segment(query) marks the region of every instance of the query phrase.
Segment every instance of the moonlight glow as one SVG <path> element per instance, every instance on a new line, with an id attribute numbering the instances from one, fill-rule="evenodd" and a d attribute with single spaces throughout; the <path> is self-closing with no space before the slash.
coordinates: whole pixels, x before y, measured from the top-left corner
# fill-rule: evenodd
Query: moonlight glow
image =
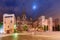
<path id="1" fill-rule="evenodd" d="M 36 9 L 36 5 L 34 5 L 33 8 L 34 11 Z"/>

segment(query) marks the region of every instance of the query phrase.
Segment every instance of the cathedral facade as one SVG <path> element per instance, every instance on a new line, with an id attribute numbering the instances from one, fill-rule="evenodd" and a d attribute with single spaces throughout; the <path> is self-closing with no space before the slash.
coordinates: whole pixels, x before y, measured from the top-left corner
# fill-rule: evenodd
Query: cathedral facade
<path id="1" fill-rule="evenodd" d="M 27 31 L 29 31 L 30 28 L 32 28 L 32 18 L 27 19 L 29 18 L 27 18 L 25 13 L 22 13 L 22 15 L 17 17 L 16 24 L 17 22 L 17 30 L 22 31 L 24 31 L 24 29 Z M 25 29 L 26 26 L 27 29 Z"/>

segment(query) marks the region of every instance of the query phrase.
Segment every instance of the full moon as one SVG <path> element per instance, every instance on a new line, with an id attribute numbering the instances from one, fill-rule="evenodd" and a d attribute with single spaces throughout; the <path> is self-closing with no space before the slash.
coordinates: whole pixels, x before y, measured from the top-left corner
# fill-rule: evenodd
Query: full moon
<path id="1" fill-rule="evenodd" d="M 36 5 L 34 5 L 33 8 L 34 11 L 36 9 Z"/>

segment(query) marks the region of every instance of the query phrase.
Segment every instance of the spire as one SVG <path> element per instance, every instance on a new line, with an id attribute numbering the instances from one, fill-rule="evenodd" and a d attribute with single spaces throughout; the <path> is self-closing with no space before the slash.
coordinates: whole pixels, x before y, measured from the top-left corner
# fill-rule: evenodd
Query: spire
<path id="1" fill-rule="evenodd" d="M 22 14 L 25 15 L 25 5 L 23 1 L 23 5 Z"/>
<path id="2" fill-rule="evenodd" d="M 25 20 L 26 20 L 26 15 L 25 8 L 25 4 L 23 3 L 22 15 L 22 19 Z"/>

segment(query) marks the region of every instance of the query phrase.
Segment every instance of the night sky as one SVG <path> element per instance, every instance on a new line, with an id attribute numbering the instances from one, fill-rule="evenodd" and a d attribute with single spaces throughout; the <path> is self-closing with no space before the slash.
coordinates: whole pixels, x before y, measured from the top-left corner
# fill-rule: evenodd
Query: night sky
<path id="1" fill-rule="evenodd" d="M 21 16 L 23 9 L 25 10 L 27 16 L 29 17 L 30 16 L 34 19 L 35 19 L 39 16 L 43 15 L 48 17 L 59 18 L 60 16 L 60 0 L 0 0 L 0 20 L 2 20 L 2 15 L 5 13 L 13 13 L 17 16 Z"/>

